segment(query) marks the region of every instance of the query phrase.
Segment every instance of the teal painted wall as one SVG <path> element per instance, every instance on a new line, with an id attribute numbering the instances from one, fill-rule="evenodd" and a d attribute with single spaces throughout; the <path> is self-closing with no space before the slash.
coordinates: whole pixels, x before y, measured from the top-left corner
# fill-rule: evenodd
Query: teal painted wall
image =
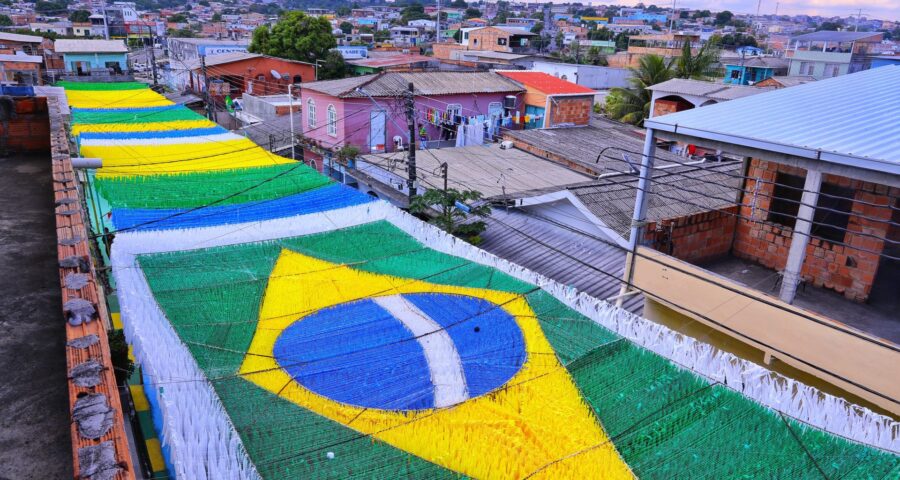
<path id="1" fill-rule="evenodd" d="M 128 72 L 127 61 L 127 55 L 124 53 L 100 53 L 68 54 L 64 54 L 65 69 L 69 72 L 73 72 L 77 70 L 73 64 L 75 62 L 88 62 L 92 69 L 106 68 L 106 62 L 117 62 L 123 72 Z"/>

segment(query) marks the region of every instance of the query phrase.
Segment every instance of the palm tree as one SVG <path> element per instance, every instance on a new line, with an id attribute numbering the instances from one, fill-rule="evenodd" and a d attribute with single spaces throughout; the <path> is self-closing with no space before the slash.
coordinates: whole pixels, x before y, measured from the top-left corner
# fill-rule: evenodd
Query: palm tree
<path id="1" fill-rule="evenodd" d="M 695 55 L 691 47 L 690 42 L 685 41 L 682 46 L 682 52 L 675 64 L 675 78 L 705 80 L 711 76 L 713 66 L 718 63 L 720 54 L 719 44 L 716 38 L 714 37 L 699 49 Z"/>
<path id="2" fill-rule="evenodd" d="M 613 88 L 607 100 L 607 114 L 613 119 L 640 126 L 650 114 L 650 110 L 652 94 L 648 87 L 668 80 L 673 78 L 672 61 L 666 61 L 663 57 L 656 55 L 645 55 L 640 59 L 638 68 L 630 68 L 632 75 L 629 81 L 631 88 Z"/>

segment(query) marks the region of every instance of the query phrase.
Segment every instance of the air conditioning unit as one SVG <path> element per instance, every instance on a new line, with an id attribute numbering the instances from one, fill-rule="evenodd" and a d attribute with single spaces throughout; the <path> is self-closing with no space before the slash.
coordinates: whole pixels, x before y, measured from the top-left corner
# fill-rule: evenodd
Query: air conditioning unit
<path id="1" fill-rule="evenodd" d="M 510 110 L 515 109 L 516 107 L 516 96 L 512 95 L 509 95 L 504 97 L 504 108 Z"/>

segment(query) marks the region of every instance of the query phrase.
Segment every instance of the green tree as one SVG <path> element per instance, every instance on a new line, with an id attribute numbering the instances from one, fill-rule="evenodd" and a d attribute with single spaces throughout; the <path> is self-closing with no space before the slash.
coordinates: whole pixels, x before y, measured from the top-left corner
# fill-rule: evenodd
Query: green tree
<path id="1" fill-rule="evenodd" d="M 90 21 L 91 12 L 86 10 L 76 10 L 69 15 L 69 20 L 74 23 L 85 23 Z"/>
<path id="2" fill-rule="evenodd" d="M 605 28 L 594 29 L 590 30 L 588 34 L 588 39 L 593 40 L 600 40 L 605 41 L 612 40 L 615 36 L 612 31 L 604 27 Z"/>
<path id="3" fill-rule="evenodd" d="M 374 33 L 374 40 L 377 42 L 383 42 L 389 40 L 391 36 L 390 30 L 386 29 L 382 29 L 384 30 L 379 30 L 375 32 Z"/>
<path id="4" fill-rule="evenodd" d="M 605 55 L 602 54 L 600 48 L 595 46 L 593 46 L 588 49 L 585 59 L 585 62 L 596 66 L 608 66 L 608 62 Z"/>
<path id="5" fill-rule="evenodd" d="M 716 14 L 715 19 L 715 24 L 721 26 L 727 25 L 730 21 L 731 22 L 734 16 L 732 12 L 726 10 Z"/>
<path id="6" fill-rule="evenodd" d="M 198 3 L 200 5 L 206 7 L 210 7 L 210 5 L 209 1 L 205 0 L 199 0 Z"/>
<path id="7" fill-rule="evenodd" d="M 8 26 L 12 26 L 13 22 L 9 16 L 2 14 L 0 14 L 0 26 L 6 27 Z"/>
<path id="8" fill-rule="evenodd" d="M 467 8 L 464 13 L 464 17 L 465 19 L 476 18 L 480 17 L 482 13 L 481 11 L 475 8 Z"/>
<path id="9" fill-rule="evenodd" d="M 843 24 L 840 22 L 825 21 L 820 24 L 816 27 L 816 31 L 836 31 L 843 27 Z"/>
<path id="10" fill-rule="evenodd" d="M 168 21 L 172 23 L 185 23 L 188 21 L 186 15 L 181 13 L 168 17 Z"/>
<path id="11" fill-rule="evenodd" d="M 353 27 L 354 26 L 350 23 L 345 21 L 340 23 L 339 27 L 344 34 L 348 34 L 352 33 Z"/>
<path id="12" fill-rule="evenodd" d="M 338 7 L 335 11 L 336 16 L 340 18 L 344 18 L 349 16 L 350 14 L 351 16 L 351 9 L 345 5 Z"/>
<path id="13" fill-rule="evenodd" d="M 220 22 L 222 21 L 222 17 L 221 13 L 215 12 L 217 13 L 214 13 L 211 19 L 214 22 Z"/>
<path id="14" fill-rule="evenodd" d="M 194 38 L 198 36 L 196 32 L 189 28 L 182 28 L 180 29 L 169 29 L 167 32 L 169 37 L 180 38 Z"/>
<path id="15" fill-rule="evenodd" d="M 423 5 L 419 3 L 411 3 L 404 8 L 401 12 L 400 24 L 407 25 L 409 21 L 424 19 L 430 19 L 429 15 L 425 14 Z"/>
<path id="16" fill-rule="evenodd" d="M 652 94 L 648 87 L 673 78 L 674 73 L 671 67 L 671 62 L 667 62 L 663 57 L 656 55 L 646 55 L 640 58 L 639 66 L 631 69 L 632 77 L 628 80 L 632 88 L 613 88 L 606 100 L 606 110 L 609 117 L 623 122 L 641 126 L 650 113 Z"/>
<path id="17" fill-rule="evenodd" d="M 619 32 L 615 37 L 616 49 L 620 51 L 627 50 L 629 42 L 630 36 L 633 34 L 630 32 Z"/>
<path id="18" fill-rule="evenodd" d="M 274 26 L 263 25 L 255 30 L 248 50 L 253 53 L 258 53 L 301 61 L 314 62 L 325 57 L 330 50 L 336 47 L 336 42 L 331 32 L 331 25 L 325 18 L 308 16 L 302 11 L 289 11 L 284 14 Z"/>
<path id="19" fill-rule="evenodd" d="M 450 7 L 455 8 L 464 9 L 468 7 L 467 1 L 463 0 L 454 0 L 450 3 Z"/>
<path id="20" fill-rule="evenodd" d="M 675 75 L 677 78 L 690 79 L 707 79 L 712 73 L 713 66 L 718 63 L 720 55 L 720 51 L 717 39 L 711 39 L 699 48 L 695 54 L 689 41 L 683 42 L 681 55 L 675 60 Z"/>
<path id="21" fill-rule="evenodd" d="M 692 14 L 691 18 L 695 20 L 704 18 L 708 18 L 712 16 L 711 12 L 708 10 L 698 10 L 700 11 L 696 11 Z"/>
<path id="22" fill-rule="evenodd" d="M 108 343 L 110 351 L 110 355 L 117 384 L 122 384 L 130 378 L 134 370 L 134 362 L 129 358 L 128 351 L 128 346 L 122 329 L 110 330 L 108 334 Z"/>
<path id="23" fill-rule="evenodd" d="M 336 50 L 331 50 L 326 53 L 324 59 L 320 60 L 317 70 L 317 80 L 327 80 L 345 78 L 349 73 L 349 69 L 340 52 Z"/>
<path id="24" fill-rule="evenodd" d="M 491 210 L 490 206 L 486 204 L 469 207 L 469 213 L 457 208 L 457 204 L 471 205 L 480 201 L 482 197 L 480 192 L 469 190 L 460 191 L 451 188 L 446 190 L 436 189 L 429 189 L 423 194 L 415 197 L 410 206 L 410 212 L 420 215 L 431 215 L 435 208 L 438 212 L 437 215 L 429 219 L 430 223 L 445 231 L 474 245 L 482 242 L 480 235 L 486 228 L 485 221 L 472 221 L 472 218 L 483 218 L 490 214 Z"/>
<path id="25" fill-rule="evenodd" d="M 35 4 L 34 10 L 38 13 L 53 15 L 54 14 L 59 14 L 67 10 L 67 4 L 66 0 L 49 0 L 51 1 L 38 0 Z"/>
<path id="26" fill-rule="evenodd" d="M 543 31 L 544 27 L 544 23 L 542 22 L 536 22 L 532 28 L 530 29 L 531 33 L 539 34 Z"/>
<path id="27" fill-rule="evenodd" d="M 562 49 L 564 44 L 564 35 L 562 31 L 557 31 L 556 35 L 554 39 L 555 44 L 558 49 Z"/>

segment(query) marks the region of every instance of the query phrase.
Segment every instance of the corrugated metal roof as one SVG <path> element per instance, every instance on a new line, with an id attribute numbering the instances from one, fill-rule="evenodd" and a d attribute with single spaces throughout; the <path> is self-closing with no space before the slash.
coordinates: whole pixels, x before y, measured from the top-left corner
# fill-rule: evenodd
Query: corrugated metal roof
<path id="1" fill-rule="evenodd" d="M 789 64 L 789 60 L 781 57 L 751 57 L 742 59 L 738 57 L 720 61 L 724 65 L 738 66 L 743 65 L 747 67 L 783 69 L 788 68 Z"/>
<path id="2" fill-rule="evenodd" d="M 373 57 L 347 61 L 347 63 L 358 66 L 373 67 L 382 67 L 389 66 L 404 65 L 414 63 L 438 61 L 433 57 L 415 54 L 399 54 L 397 55 Z"/>
<path id="3" fill-rule="evenodd" d="M 680 166 L 655 171 L 648 199 L 647 220 L 658 221 L 724 208 L 736 204 L 742 166 L 742 162 L 709 163 L 687 166 Z M 569 187 L 570 192 L 607 226 L 625 239 L 629 236 L 636 195 L 637 175 L 622 175 L 602 179 L 584 185 Z"/>
<path id="4" fill-rule="evenodd" d="M 387 73 L 336 80 L 313 82 L 302 84 L 301 87 L 343 98 L 364 98 L 366 94 L 356 91 L 356 88 L 363 87 L 368 95 L 375 97 L 395 96 L 407 90 L 409 83 L 414 83 L 416 95 L 442 95 L 476 93 L 492 93 L 521 92 L 525 90 L 517 83 L 493 72 L 454 72 L 440 71 L 431 72 Z"/>
<path id="5" fill-rule="evenodd" d="M 43 37 L 38 36 L 18 34 L 12 33 L 0 33 L 0 41 L 12 41 L 26 43 L 42 43 Z"/>
<path id="6" fill-rule="evenodd" d="M 54 47 L 57 53 L 127 53 L 128 49 L 122 40 L 99 40 L 69 39 L 60 39 L 55 41 Z"/>
<path id="7" fill-rule="evenodd" d="M 816 41 L 839 42 L 851 42 L 881 35 L 879 32 L 861 32 L 839 31 L 826 31 L 824 30 L 800 35 L 791 38 L 792 41 Z"/>
<path id="8" fill-rule="evenodd" d="M 813 159 L 900 175 L 900 122 L 897 118 L 900 107 L 900 66 L 885 66 L 861 72 L 777 90 L 732 101 L 648 119 L 645 124 L 651 128 Z"/>
<path id="9" fill-rule="evenodd" d="M 699 80 L 675 78 L 652 86 L 647 89 L 656 92 L 661 92 L 682 95 L 686 95 L 699 96 L 723 100 L 730 100 L 760 93 L 766 91 L 767 89 L 756 87 L 736 85 L 730 85 Z"/>
<path id="10" fill-rule="evenodd" d="M 615 122 L 603 122 L 604 128 L 587 127 L 548 129 L 534 129 L 504 132 L 504 135 L 513 139 L 595 171 L 599 174 L 621 172 L 630 170 L 623 157 L 627 156 L 630 162 L 639 163 L 644 141 L 636 127 Z M 684 158 L 664 150 L 656 149 L 656 166 L 685 162 Z M 603 153 L 598 164 L 598 156 Z"/>
<path id="11" fill-rule="evenodd" d="M 818 80 L 814 77 L 810 76 L 774 76 L 770 77 L 773 81 L 777 82 L 784 87 L 789 87 L 804 84 Z"/>
<path id="12" fill-rule="evenodd" d="M 521 193 L 541 189 L 562 190 L 568 185 L 585 182 L 593 178 L 518 149 L 500 149 L 498 143 L 485 146 L 474 146 L 425 150 L 417 153 L 417 169 L 422 180 L 436 184 L 440 183 L 440 177 L 435 173 L 429 174 L 423 172 L 438 172 L 442 163 L 448 163 L 448 183 L 452 188 L 480 191 L 485 198 Z M 389 165 L 391 159 L 396 157 L 396 153 L 364 155 L 361 160 L 380 165 Z"/>
<path id="13" fill-rule="evenodd" d="M 13 62 L 36 63 L 42 63 L 44 58 L 40 56 L 30 55 L 6 54 L 0 54 L 0 61 L 5 62 Z"/>
<path id="14" fill-rule="evenodd" d="M 580 93 L 590 95 L 596 93 L 594 90 L 556 77 L 545 72 L 531 71 L 500 71 L 499 74 L 512 79 L 527 86 L 549 95 L 560 94 L 576 94 Z"/>
<path id="15" fill-rule="evenodd" d="M 625 251 L 611 240 L 604 241 L 583 235 L 532 215 L 513 209 L 508 211 L 497 206 L 486 220 L 487 228 L 481 235 L 482 241 L 479 248 L 564 284 L 571 286 L 596 298 L 605 299 L 617 295 L 621 284 L 619 280 L 623 276 L 626 256 Z M 640 315 L 643 307 L 643 296 L 638 294 L 626 298 L 622 306 L 627 310 Z"/>

